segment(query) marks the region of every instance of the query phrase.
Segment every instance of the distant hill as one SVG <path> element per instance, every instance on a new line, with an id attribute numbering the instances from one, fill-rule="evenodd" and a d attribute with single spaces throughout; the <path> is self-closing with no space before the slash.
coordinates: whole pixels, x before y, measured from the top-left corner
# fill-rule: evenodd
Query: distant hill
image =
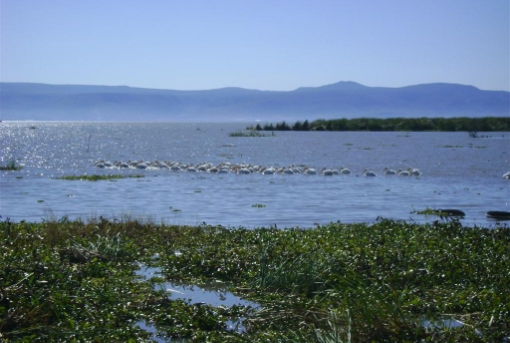
<path id="1" fill-rule="evenodd" d="M 147 89 L 119 86 L 54 85 L 30 83 L 0 83 L 0 114 L 2 120 L 116 121 L 240 121 L 249 122 L 260 120 L 264 122 L 367 117 L 381 118 L 394 117 L 457 117 L 510 116 L 510 93 L 503 91 L 485 91 L 472 86 L 442 83 L 424 84 L 397 88 L 369 87 L 353 82 L 343 82 L 317 87 L 304 87 L 291 91 L 264 91 L 236 88 L 226 88 L 210 90 L 190 91 Z"/>

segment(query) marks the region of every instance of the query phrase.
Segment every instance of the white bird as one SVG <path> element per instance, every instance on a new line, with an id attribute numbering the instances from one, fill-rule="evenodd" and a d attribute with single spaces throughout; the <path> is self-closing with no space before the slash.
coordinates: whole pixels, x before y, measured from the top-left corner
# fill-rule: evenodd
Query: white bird
<path id="1" fill-rule="evenodd" d="M 503 177 L 503 178 L 508 179 L 510 179 L 510 172 L 508 172 L 504 174 Z"/>
<path id="2" fill-rule="evenodd" d="M 410 174 L 408 170 L 399 170 L 397 174 L 400 176 L 410 176 Z"/>
<path id="3" fill-rule="evenodd" d="M 341 167 L 340 169 L 340 173 L 344 175 L 350 174 L 351 173 L 349 169 L 344 167 Z"/>
<path id="4" fill-rule="evenodd" d="M 239 174 L 250 174 L 250 170 L 246 168 L 242 167 L 244 168 L 240 168 L 237 172 Z"/>
<path id="5" fill-rule="evenodd" d="M 384 171 L 385 175 L 396 175 L 397 173 L 394 169 L 390 169 L 386 167 L 383 171 Z"/>
<path id="6" fill-rule="evenodd" d="M 273 175 L 275 173 L 275 169 L 271 167 L 270 167 L 266 169 L 261 173 L 264 175 Z"/>
<path id="7" fill-rule="evenodd" d="M 365 169 L 364 171 L 364 175 L 368 177 L 375 177 L 377 174 L 375 172 L 371 171 Z"/>
<path id="8" fill-rule="evenodd" d="M 94 164 L 94 165 L 99 168 L 103 168 L 105 167 L 104 162 L 105 161 L 101 160 L 97 162 Z"/>
<path id="9" fill-rule="evenodd" d="M 213 166 L 209 163 L 205 163 L 207 164 L 202 164 L 197 167 L 197 170 L 200 171 L 206 171 L 212 167 Z"/>
<path id="10" fill-rule="evenodd" d="M 331 176 L 333 175 L 333 171 L 330 169 L 323 168 L 321 172 L 323 174 L 321 175 L 327 176 Z"/>
<path id="11" fill-rule="evenodd" d="M 421 174 L 420 170 L 416 168 L 409 168 L 409 171 L 411 175 L 416 176 L 420 176 Z"/>

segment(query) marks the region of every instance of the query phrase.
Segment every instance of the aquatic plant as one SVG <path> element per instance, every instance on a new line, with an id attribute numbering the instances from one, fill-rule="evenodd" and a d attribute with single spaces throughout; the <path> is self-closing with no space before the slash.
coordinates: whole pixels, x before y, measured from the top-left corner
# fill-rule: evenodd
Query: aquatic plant
<path id="1" fill-rule="evenodd" d="M 413 214 L 432 215 L 436 215 L 442 217 L 442 218 L 455 217 L 464 217 L 465 213 L 462 211 L 455 209 L 432 209 L 427 207 L 426 209 L 422 210 L 414 210 L 410 212 Z"/>
<path id="2" fill-rule="evenodd" d="M 144 176 L 145 175 L 135 174 L 125 174 L 127 175 L 119 174 L 112 174 L 102 175 L 95 174 L 91 175 L 71 175 L 59 177 L 56 177 L 56 179 L 63 180 L 73 181 L 77 180 L 82 181 L 91 181 L 108 180 L 112 180 L 126 178 L 143 178 Z"/>
<path id="3" fill-rule="evenodd" d="M 23 169 L 23 166 L 17 165 L 14 159 L 12 159 L 5 165 L 4 166 L 0 166 L 0 170 L 3 171 L 15 171 Z"/>
<path id="4" fill-rule="evenodd" d="M 259 131 L 253 130 L 243 131 L 239 130 L 239 131 L 229 133 L 229 137 L 271 137 L 275 136 L 274 132 L 270 134 L 266 134 L 258 132 Z"/>
<path id="5" fill-rule="evenodd" d="M 105 340 L 138 342 L 147 341 L 151 335 L 136 324 L 146 321 L 155 327 L 160 335 L 179 340 L 218 342 L 412 342 L 416 341 L 439 342 L 473 341 L 478 342 L 502 342 L 510 330 L 510 301 L 508 279 L 510 228 L 505 226 L 483 227 L 464 227 L 457 221 L 451 220 L 429 224 L 419 224 L 381 219 L 372 225 L 334 223 L 309 229 L 295 228 L 279 229 L 275 227 L 251 229 L 204 225 L 193 226 L 157 225 L 152 222 L 109 220 L 103 217 L 87 221 L 62 219 L 36 223 L 1 221 L 0 226 L 0 336 L 4 342 L 81 341 Z M 162 267 L 162 277 L 194 283 L 223 281 L 232 290 L 262 305 L 256 309 L 241 306 L 219 307 L 182 300 L 170 300 L 165 290 L 155 290 L 151 281 L 143 281 L 135 276 L 138 261 Z M 455 329 L 423 325 L 423 320 L 438 322 L 446 318 L 461 320 L 465 324 Z M 231 318 L 242 320 L 245 332 L 230 331 L 224 323 Z"/>

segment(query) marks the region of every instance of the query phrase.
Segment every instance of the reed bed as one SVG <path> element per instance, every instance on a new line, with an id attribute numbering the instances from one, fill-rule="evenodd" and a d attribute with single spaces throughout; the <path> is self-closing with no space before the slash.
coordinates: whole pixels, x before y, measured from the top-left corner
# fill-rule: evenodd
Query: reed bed
<path id="1" fill-rule="evenodd" d="M 458 220 L 446 219 L 429 224 L 418 224 L 382 219 L 372 225 L 334 223 L 309 229 L 297 228 L 230 228 L 219 226 L 174 226 L 138 220 L 93 219 L 86 221 L 62 219 L 37 223 L 1 221 L 0 226 L 0 338 L 3 342 L 97 341 L 149 342 L 152 336 L 137 325 L 141 320 L 154 324 L 159 335 L 196 342 L 501 342 L 510 336 L 510 229 L 503 225 L 487 228 L 462 226 Z M 232 307 L 217 307 L 180 300 L 170 300 L 165 292 L 153 289 L 154 280 L 142 281 L 135 276 L 136 262 L 161 267 L 165 279 L 186 281 L 191 284 L 220 281 L 229 285 L 229 290 L 260 304 L 260 308 Z M 439 323 L 447 318 L 463 322 L 460 328 L 450 328 L 439 325 L 424 325 L 424 320 Z M 230 331 L 224 323 L 230 318 L 242 320 L 245 331 Z"/>

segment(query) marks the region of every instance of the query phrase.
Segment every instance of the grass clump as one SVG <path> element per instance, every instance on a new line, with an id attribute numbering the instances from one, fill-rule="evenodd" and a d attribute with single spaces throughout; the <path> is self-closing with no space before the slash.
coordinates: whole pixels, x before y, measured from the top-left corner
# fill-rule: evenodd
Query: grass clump
<path id="1" fill-rule="evenodd" d="M 243 131 L 239 130 L 239 131 L 229 133 L 229 137 L 271 137 L 275 136 L 274 132 L 270 134 L 265 134 L 255 130 L 251 130 Z"/>
<path id="2" fill-rule="evenodd" d="M 455 209 L 436 209 L 428 208 L 428 207 L 423 210 L 415 210 L 411 211 L 411 214 L 430 215 L 434 215 L 438 216 L 442 218 L 457 217 L 463 217 L 466 215 L 463 211 Z"/>
<path id="3" fill-rule="evenodd" d="M 502 225 L 490 228 L 464 227 L 456 219 L 424 225 L 382 219 L 372 225 L 335 223 L 310 229 L 292 228 L 287 229 L 267 228 L 250 229 L 203 225 L 193 226 L 158 225 L 131 220 L 120 222 L 101 218 L 88 222 L 70 221 L 65 217 L 58 221 L 35 223 L 0 221 L 0 337 L 5 341 L 85 341 L 104 340 L 140 342 L 149 340 L 149 334 L 135 325 L 140 319 L 154 324 L 162 336 L 199 342 L 335 342 L 502 342 L 510 333 L 510 288 L 508 284 L 510 228 Z M 169 299 L 167 293 L 155 290 L 150 282 L 141 282 L 134 277 L 135 261 L 161 267 L 164 277 L 191 283 L 224 281 L 232 290 L 260 304 L 258 309 L 235 306 L 229 308 Z M 437 321 L 456 318 L 466 324 L 460 328 L 424 327 L 423 320 Z M 228 331 L 224 323 L 229 318 L 243 318 L 244 332 Z"/>
<path id="4" fill-rule="evenodd" d="M 135 174 L 130 175 L 116 174 L 110 174 L 102 175 L 94 174 L 92 175 L 73 175 L 58 177 L 55 179 L 63 180 L 67 180 L 72 181 L 76 180 L 83 181 L 90 181 L 109 180 L 113 180 L 125 178 L 143 178 L 144 176 L 145 175 Z"/>
<path id="5" fill-rule="evenodd" d="M 23 169 L 23 166 L 19 165 L 16 165 L 16 163 L 14 159 L 11 159 L 6 165 L 0 166 L 0 170 L 3 171 L 15 171 Z"/>

